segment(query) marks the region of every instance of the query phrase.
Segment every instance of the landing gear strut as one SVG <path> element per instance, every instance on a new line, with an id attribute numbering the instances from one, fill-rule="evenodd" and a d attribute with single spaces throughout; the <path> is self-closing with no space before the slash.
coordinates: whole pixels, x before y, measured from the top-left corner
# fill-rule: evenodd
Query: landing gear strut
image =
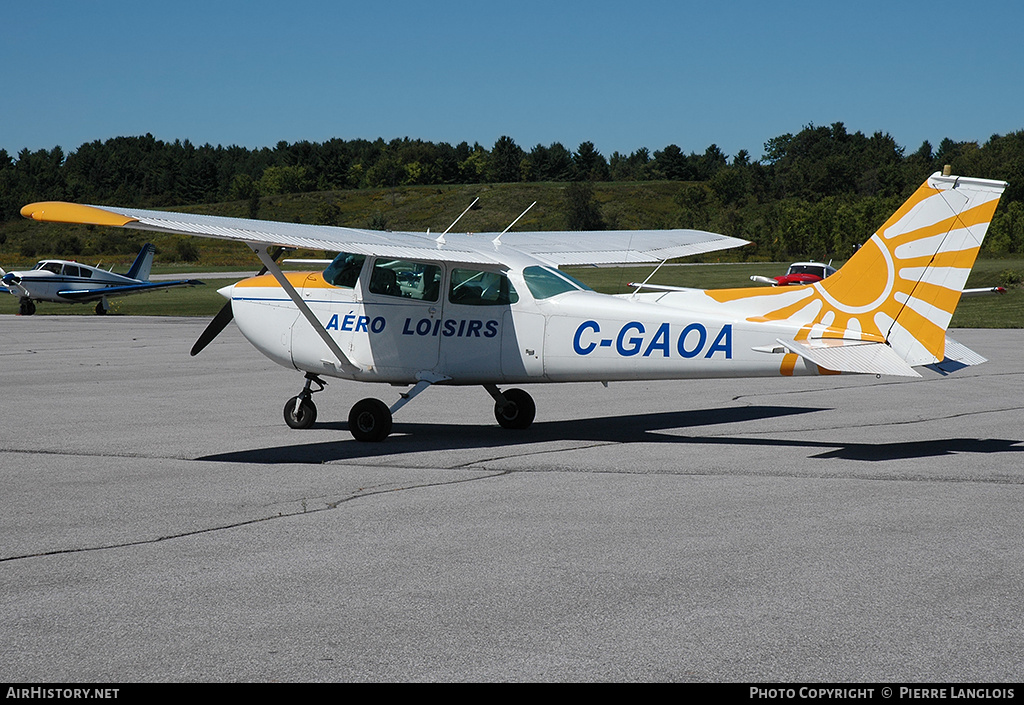
<path id="1" fill-rule="evenodd" d="M 312 394 L 322 391 L 326 387 L 326 383 L 321 380 L 317 374 L 307 373 L 304 389 L 299 395 L 288 400 L 284 408 L 284 418 L 288 426 L 294 429 L 306 429 L 311 427 L 315 421 L 317 416 L 316 407 L 311 398 Z M 317 385 L 317 389 L 312 389 L 313 384 Z"/>

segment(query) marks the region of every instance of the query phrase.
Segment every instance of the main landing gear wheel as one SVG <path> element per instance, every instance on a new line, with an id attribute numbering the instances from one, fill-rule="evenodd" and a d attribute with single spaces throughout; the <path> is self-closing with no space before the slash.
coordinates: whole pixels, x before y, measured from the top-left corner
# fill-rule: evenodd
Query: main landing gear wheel
<path id="1" fill-rule="evenodd" d="M 503 406 L 500 402 L 495 402 L 494 414 L 499 425 L 507 429 L 526 429 L 531 425 L 535 417 L 536 409 L 535 402 L 528 393 L 520 389 L 510 389 L 502 392 L 506 402 Z"/>
<path id="2" fill-rule="evenodd" d="M 309 429 L 314 423 L 317 416 L 317 410 L 315 405 L 310 399 L 297 396 L 288 400 L 284 408 L 284 419 L 289 427 L 295 429 Z"/>
<path id="3" fill-rule="evenodd" d="M 356 440 L 366 442 L 378 442 L 384 440 L 390 433 L 392 429 L 392 415 L 388 406 L 379 400 L 369 398 L 360 401 L 352 407 L 348 420 L 349 429 Z"/>

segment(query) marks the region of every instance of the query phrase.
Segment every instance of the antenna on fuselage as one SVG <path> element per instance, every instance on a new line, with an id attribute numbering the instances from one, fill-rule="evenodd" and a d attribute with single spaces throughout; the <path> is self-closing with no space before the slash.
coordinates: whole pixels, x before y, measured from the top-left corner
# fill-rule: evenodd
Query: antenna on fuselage
<path id="1" fill-rule="evenodd" d="M 532 209 L 532 207 L 536 205 L 537 201 L 535 201 L 525 210 L 508 226 L 492 241 L 494 245 L 500 244 L 500 240 L 501 236 L 509 231 L 521 218 L 525 216 L 527 212 Z"/>
<path id="2" fill-rule="evenodd" d="M 473 200 L 473 201 L 435 241 L 439 244 L 444 244 L 445 240 L 444 235 L 448 233 L 467 212 L 479 201 L 479 196 Z"/>

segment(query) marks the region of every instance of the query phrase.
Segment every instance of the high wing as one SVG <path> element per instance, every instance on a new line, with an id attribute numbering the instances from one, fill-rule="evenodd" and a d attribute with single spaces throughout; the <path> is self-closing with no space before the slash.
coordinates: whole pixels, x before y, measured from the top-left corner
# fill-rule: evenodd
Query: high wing
<path id="1" fill-rule="evenodd" d="M 107 296 L 122 296 L 156 290 L 199 285 L 204 283 L 198 280 L 176 280 L 172 281 L 146 282 L 114 286 L 100 287 L 89 289 L 74 289 L 57 291 L 58 296 L 74 301 L 95 301 Z"/>
<path id="2" fill-rule="evenodd" d="M 167 233 L 190 235 L 269 245 L 400 258 L 441 260 L 469 263 L 503 264 L 509 252 L 521 253 L 551 265 L 651 262 L 738 247 L 750 243 L 741 239 L 695 230 L 652 230 L 581 232 L 447 233 L 436 238 L 428 234 L 405 232 L 387 232 L 341 227 L 324 226 L 102 206 L 94 206 L 57 202 L 41 202 L 27 205 L 20 211 L 24 217 L 43 222 L 59 222 L 113 226 Z"/>

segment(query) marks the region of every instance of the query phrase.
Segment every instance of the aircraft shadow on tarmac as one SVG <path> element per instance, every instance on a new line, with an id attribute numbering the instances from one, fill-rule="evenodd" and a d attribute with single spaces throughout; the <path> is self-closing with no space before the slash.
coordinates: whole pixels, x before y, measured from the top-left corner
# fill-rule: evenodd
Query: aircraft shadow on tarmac
<path id="1" fill-rule="evenodd" d="M 957 453 L 986 453 L 1024 452 L 1022 441 L 997 439 L 947 438 L 933 440 L 878 444 L 811 441 L 796 437 L 789 439 L 734 436 L 703 436 L 667 434 L 660 432 L 808 414 L 828 409 L 808 407 L 747 406 L 615 416 L 534 423 L 527 431 L 512 431 L 489 425 L 418 423 L 396 423 L 392 435 L 382 443 L 362 443 L 348 437 L 333 441 L 285 445 L 201 456 L 195 460 L 267 464 L 282 463 L 316 463 L 397 455 L 421 452 L 494 447 L 507 447 L 561 441 L 584 441 L 618 443 L 671 443 L 676 444 L 807 448 L 813 458 L 834 458 L 865 461 L 881 461 L 942 456 Z M 346 422 L 315 423 L 314 428 L 348 431 Z M 802 432 L 793 430 L 794 437 Z"/>

